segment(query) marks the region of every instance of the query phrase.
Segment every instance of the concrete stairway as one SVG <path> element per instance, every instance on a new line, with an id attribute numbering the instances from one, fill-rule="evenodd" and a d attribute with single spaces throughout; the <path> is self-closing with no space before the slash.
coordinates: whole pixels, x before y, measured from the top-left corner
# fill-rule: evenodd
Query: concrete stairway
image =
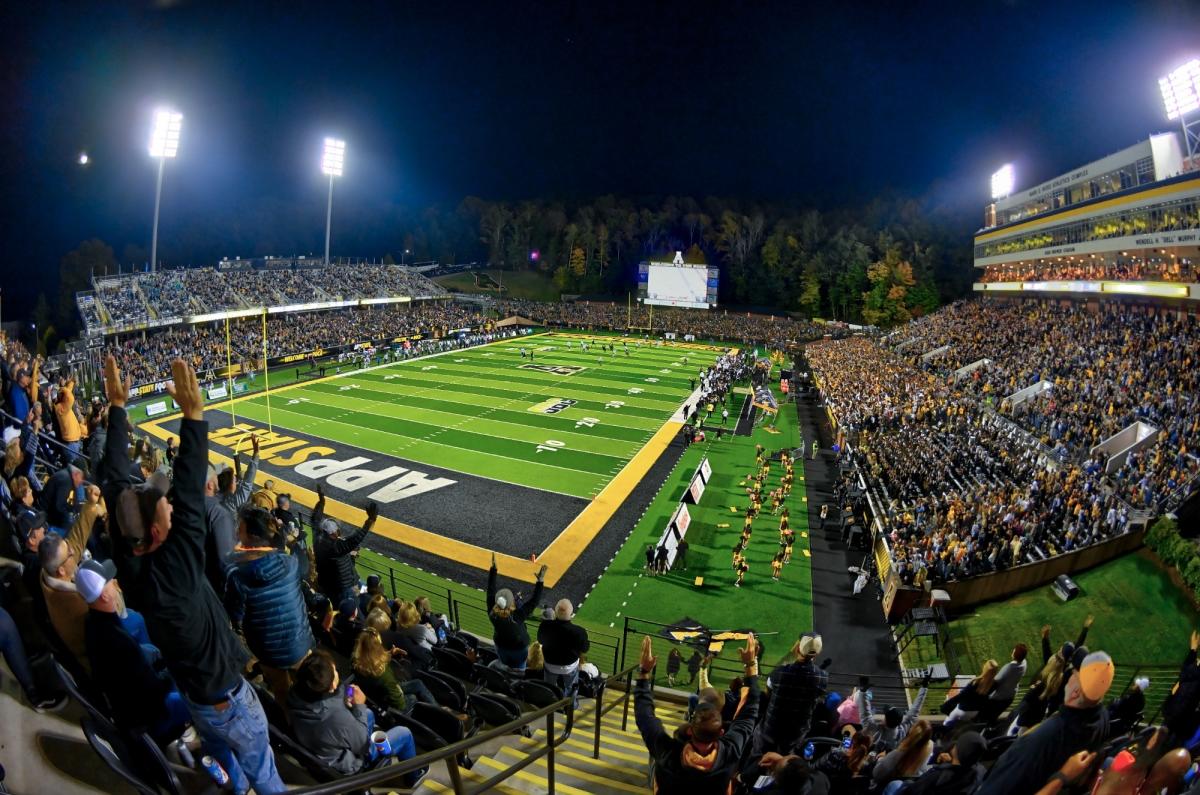
<path id="1" fill-rule="evenodd" d="M 627 731 L 621 729 L 622 712 L 619 706 L 601 718 L 600 759 L 592 757 L 595 737 L 595 701 L 584 701 L 577 716 L 571 736 L 555 750 L 555 791 L 564 795 L 599 795 L 603 793 L 645 793 L 650 791 L 648 754 L 634 723 L 633 706 L 631 702 Z M 471 757 L 476 761 L 472 769 L 462 771 L 464 783 L 478 783 L 506 768 L 546 743 L 545 724 L 535 728 L 532 739 L 515 735 L 479 747 Z M 549 792 L 547 784 L 547 759 L 543 757 L 490 790 L 507 795 L 543 795 Z M 439 795 L 452 792 L 445 764 L 432 767 L 416 795 Z M 669 703 L 658 703 L 655 711 L 669 732 L 684 721 L 684 707 Z M 604 698 L 607 705 L 619 700 L 622 694 L 614 691 Z M 556 715 L 555 734 L 561 731 L 563 717 Z"/>

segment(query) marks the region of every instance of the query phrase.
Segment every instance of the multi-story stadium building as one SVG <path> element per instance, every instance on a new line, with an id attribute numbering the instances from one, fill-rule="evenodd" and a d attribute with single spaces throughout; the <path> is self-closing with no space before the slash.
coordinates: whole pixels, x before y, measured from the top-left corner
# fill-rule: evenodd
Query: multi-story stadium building
<path id="1" fill-rule="evenodd" d="M 974 291 L 1007 294 L 1016 292 L 1146 296 L 1200 301 L 1200 170 L 1188 170 L 1176 133 L 1155 134 L 1137 144 L 1028 189 L 994 201 L 986 208 L 984 226 L 974 237 L 974 265 L 980 269 Z"/>

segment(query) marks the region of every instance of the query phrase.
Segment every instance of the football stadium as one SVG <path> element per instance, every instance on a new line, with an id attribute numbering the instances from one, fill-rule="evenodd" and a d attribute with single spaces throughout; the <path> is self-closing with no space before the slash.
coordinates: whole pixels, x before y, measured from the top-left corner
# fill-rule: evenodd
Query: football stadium
<path id="1" fill-rule="evenodd" d="M 610 90 L 561 86 L 615 47 L 632 56 L 609 76 L 644 109 L 665 104 L 642 72 L 687 78 L 691 44 L 664 44 L 666 60 L 638 54 L 635 20 L 590 20 L 593 41 L 573 39 L 580 20 L 543 16 L 538 33 L 571 46 L 510 65 L 497 56 L 528 20 L 357 7 L 335 22 L 298 3 L 285 41 L 311 56 L 328 33 L 377 53 L 402 19 L 424 34 L 461 33 L 461 65 L 415 45 L 407 55 L 444 94 L 412 128 L 382 96 L 417 83 L 397 67 L 293 62 L 294 74 L 256 65 L 234 81 L 212 41 L 284 43 L 272 13 L 227 19 L 184 3 L 88 15 L 89 38 L 39 10 L 22 19 L 31 38 L 14 38 L 13 73 L 95 98 L 152 89 L 132 76 L 147 63 L 170 75 L 138 120 L 136 158 L 107 121 L 59 128 L 11 173 L 46 176 L 11 208 L 13 263 L 3 269 L 0 554 L 0 791 L 71 793 L 608 793 L 938 795 L 1200 793 L 1200 77 L 1194 8 L 1091 12 L 1079 35 L 1192 53 L 1080 91 L 1080 106 L 1104 107 L 1120 94 L 1128 119 L 1098 113 L 1070 142 L 1010 118 L 910 143 L 912 164 L 989 161 L 956 182 L 925 173 L 895 192 L 869 151 L 878 132 L 835 123 L 828 76 L 815 67 L 799 111 L 779 111 L 789 136 L 823 118 L 833 155 L 758 176 L 712 152 L 761 142 L 750 130 L 698 131 L 647 132 L 644 143 L 582 101 Z M 243 110 L 269 92 L 288 113 L 313 114 L 300 93 L 326 91 L 324 70 L 364 88 L 301 136 L 309 183 L 295 187 L 293 142 L 274 118 L 226 117 L 204 98 L 223 87 Z M 1013 103 L 1047 101 L 1081 73 L 1076 63 L 1033 74 L 1037 43 L 1060 47 L 1055 24 L 1028 33 L 1030 64 L 996 90 Z M 576 110 L 568 121 L 530 113 L 499 133 L 476 121 L 477 104 L 525 106 L 501 75 Z M 734 15 L 698 41 L 792 43 L 783 9 Z M 30 55 L 46 35 L 94 47 L 109 66 L 79 73 Z M 1010 9 L 959 9 L 947 18 L 968 41 L 1016 17 Z M 899 19 L 863 22 L 865 37 L 906 34 L 936 44 L 926 27 Z M 862 56 L 911 100 L 907 67 Z M 155 45 L 137 58 L 115 45 L 132 24 Z M 749 58 L 730 72 L 749 82 L 775 74 Z M 680 185 L 678 195 L 646 195 L 644 175 Z M 63 169 L 61 135 L 88 143 Z M 662 27 L 653 9 L 628 9 L 648 30 Z M 829 194 L 796 199 L 803 174 Z M 804 23 L 844 30 L 825 10 Z M 52 222 L 35 217 L 51 198 L 62 205 Z M 47 248 L 86 237 L 65 255 Z"/>

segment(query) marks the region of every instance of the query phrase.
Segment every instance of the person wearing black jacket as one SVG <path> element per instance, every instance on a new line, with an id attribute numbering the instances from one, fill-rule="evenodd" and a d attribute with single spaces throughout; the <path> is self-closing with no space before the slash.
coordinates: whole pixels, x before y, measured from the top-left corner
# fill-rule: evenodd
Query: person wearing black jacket
<path id="1" fill-rule="evenodd" d="M 723 731 L 720 708 L 712 702 L 701 701 L 686 724 L 669 735 L 655 713 L 654 699 L 649 680 L 656 664 L 650 637 L 644 636 L 635 687 L 635 712 L 638 729 L 654 762 L 655 791 L 661 795 L 723 795 L 728 792 L 742 757 L 750 744 L 758 714 L 758 659 L 755 636 L 750 633 L 745 649 L 738 650 L 744 669 L 744 681 L 750 696 L 733 722 Z"/>
<path id="2" fill-rule="evenodd" d="M 515 597 L 510 589 L 505 588 L 497 590 L 497 567 L 494 553 L 489 574 L 486 599 L 489 611 L 488 615 L 493 627 L 493 639 L 498 658 L 489 665 L 518 674 L 525 672 L 530 641 L 525 622 L 529 614 L 538 604 L 544 589 L 543 580 L 547 567 L 543 565 L 537 573 L 533 595 L 521 605 L 517 605 Z"/>
<path id="3" fill-rule="evenodd" d="M 1095 750 L 1108 735 L 1108 716 L 1103 701 L 1112 682 L 1115 671 L 1111 658 L 1104 651 L 1091 652 L 1079 662 L 1064 689 L 1064 705 L 1054 714 L 1019 738 L 994 764 L 976 795 L 1003 795 L 1021 792 L 1036 792 L 1071 755 L 1083 750 Z"/>
<path id="4" fill-rule="evenodd" d="M 312 524 L 314 528 L 314 539 L 313 544 L 316 563 L 318 589 L 328 597 L 334 605 L 340 605 L 348 598 L 358 599 L 360 580 L 355 565 L 354 555 L 377 519 L 377 507 L 369 506 L 366 521 L 362 527 L 342 538 L 337 521 L 325 516 L 325 496 L 319 483 L 317 489 L 318 500 L 312 513 Z"/>
<path id="5" fill-rule="evenodd" d="M 1170 742 L 1176 745 L 1187 743 L 1196 733 L 1200 724 L 1200 666 L 1197 662 L 1200 645 L 1200 633 L 1193 631 L 1190 638 L 1189 650 L 1181 667 L 1178 680 L 1163 706 L 1164 723 L 1170 732 Z"/>
<path id="6" fill-rule="evenodd" d="M 241 674 L 249 656 L 233 631 L 225 610 L 204 574 L 205 521 L 203 496 L 207 462 L 207 423 L 203 420 L 204 400 L 193 369 L 182 359 L 172 361 L 173 384 L 168 390 L 181 409 L 180 446 L 174 469 L 174 484 L 166 495 L 152 485 L 132 487 L 127 453 L 128 423 L 125 406 L 132 383 L 120 374 L 114 356 L 106 359 L 104 378 L 109 403 L 109 425 L 101 482 L 113 523 L 114 558 L 128 603 L 143 613 L 151 640 L 157 645 L 187 705 L 206 752 L 220 762 L 229 775 L 235 792 L 244 793 L 252 786 L 259 795 L 285 792 L 270 745 L 267 721 L 256 694 Z"/>
<path id="7" fill-rule="evenodd" d="M 564 695 L 576 695 L 578 683 L 580 656 L 589 650 L 589 639 L 586 630 L 572 622 L 574 616 L 573 605 L 568 599 L 562 599 L 555 606 L 553 620 L 543 620 L 539 626 L 537 636 L 542 647 L 544 658 L 543 679 L 557 686 Z"/>

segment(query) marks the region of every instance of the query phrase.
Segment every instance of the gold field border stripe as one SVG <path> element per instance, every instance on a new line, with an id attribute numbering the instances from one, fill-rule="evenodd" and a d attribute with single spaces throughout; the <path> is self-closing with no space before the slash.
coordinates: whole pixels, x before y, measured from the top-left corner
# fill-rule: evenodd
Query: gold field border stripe
<path id="1" fill-rule="evenodd" d="M 548 566 L 550 572 L 564 572 L 595 539 L 602 529 L 649 471 L 683 426 L 681 422 L 668 420 L 607 485 L 602 489 L 600 493 L 559 535 L 543 552 L 538 562 Z M 555 583 L 547 580 L 546 584 L 551 586 Z"/>

